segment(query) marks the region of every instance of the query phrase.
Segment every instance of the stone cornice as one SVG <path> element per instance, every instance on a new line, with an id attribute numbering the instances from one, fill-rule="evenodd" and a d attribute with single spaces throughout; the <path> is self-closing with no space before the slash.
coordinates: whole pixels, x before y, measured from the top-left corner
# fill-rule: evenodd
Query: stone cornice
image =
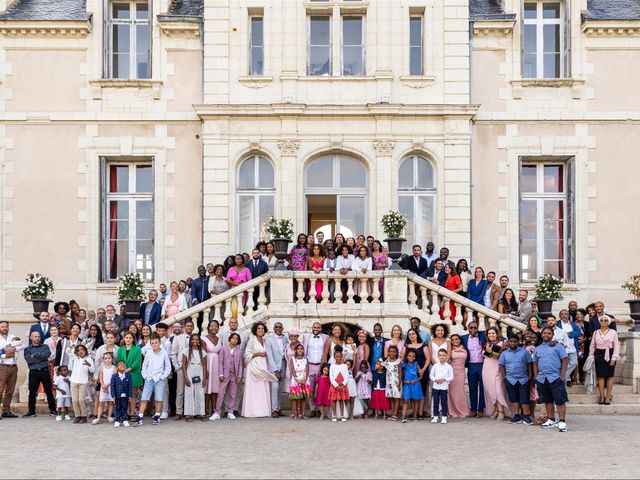
<path id="1" fill-rule="evenodd" d="M 196 38 L 200 37 L 200 23 L 192 21 L 164 21 L 159 17 L 159 24 L 161 32 L 168 37 L 181 37 Z"/>
<path id="2" fill-rule="evenodd" d="M 85 20 L 59 21 L 4 21 L 0 22 L 0 35 L 8 37 L 32 37 L 71 38 L 86 37 L 92 32 L 92 24 L 89 18 Z"/>
<path id="3" fill-rule="evenodd" d="M 438 105 L 420 104 L 377 104 L 355 105 L 311 105 L 290 103 L 292 104 L 210 104 L 194 105 L 196 113 L 200 118 L 231 117 L 276 117 L 291 116 L 314 117 L 366 117 L 370 116 L 391 117 L 414 117 L 418 116 L 427 117 L 433 116 L 442 117 L 456 117 L 470 119 L 474 117 L 479 107 L 478 105 L 464 104 Z"/>
<path id="4" fill-rule="evenodd" d="M 506 36 L 511 34 L 515 25 L 516 19 L 493 19 L 491 20 L 475 20 L 473 23 L 473 32 L 475 36 L 490 36 L 488 35 Z"/>
<path id="5" fill-rule="evenodd" d="M 587 36 L 591 37 L 640 36 L 640 20 L 587 20 L 582 21 L 582 32 Z"/>

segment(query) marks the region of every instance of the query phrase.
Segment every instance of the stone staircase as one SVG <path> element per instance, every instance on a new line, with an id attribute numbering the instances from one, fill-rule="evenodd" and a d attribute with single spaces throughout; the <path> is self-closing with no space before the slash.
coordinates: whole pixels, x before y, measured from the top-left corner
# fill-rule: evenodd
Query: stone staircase
<path id="1" fill-rule="evenodd" d="M 610 414 L 623 415 L 640 415 L 640 394 L 634 393 L 632 385 L 621 385 L 615 384 L 613 391 L 613 401 L 611 405 L 598 405 L 599 395 L 594 387 L 594 394 L 588 394 L 584 385 L 578 385 L 568 388 L 570 402 L 567 406 L 567 411 L 568 415 L 584 414 L 587 415 L 606 415 Z"/>

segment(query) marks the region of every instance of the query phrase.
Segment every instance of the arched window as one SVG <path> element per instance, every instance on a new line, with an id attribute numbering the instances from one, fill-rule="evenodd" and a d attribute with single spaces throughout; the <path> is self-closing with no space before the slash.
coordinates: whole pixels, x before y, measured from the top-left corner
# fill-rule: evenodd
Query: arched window
<path id="1" fill-rule="evenodd" d="M 259 240 L 266 237 L 263 226 L 270 216 L 274 216 L 274 198 L 275 194 L 274 169 L 270 161 L 256 154 L 245 159 L 238 168 L 237 183 L 238 229 L 238 246 L 242 252 L 249 252 Z"/>
<path id="2" fill-rule="evenodd" d="M 436 199 L 435 176 L 433 165 L 423 157 L 412 155 L 402 160 L 398 172 L 398 199 L 399 211 L 408 217 L 408 225 L 406 231 L 406 235 L 409 245 L 418 244 L 424 246 L 429 241 L 435 241 L 436 229 Z"/>

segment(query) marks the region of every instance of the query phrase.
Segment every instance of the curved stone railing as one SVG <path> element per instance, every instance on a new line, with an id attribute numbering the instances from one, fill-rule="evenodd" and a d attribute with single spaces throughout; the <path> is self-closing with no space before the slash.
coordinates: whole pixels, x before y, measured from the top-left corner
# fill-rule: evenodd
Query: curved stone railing
<path id="1" fill-rule="evenodd" d="M 210 318 L 222 323 L 230 314 L 233 300 L 237 301 L 239 329 L 248 328 L 256 321 L 272 317 L 317 319 L 324 323 L 336 321 L 340 316 L 356 317 L 360 316 L 383 318 L 390 314 L 398 318 L 416 316 L 427 326 L 439 323 L 448 323 L 454 332 L 463 332 L 462 305 L 479 320 L 480 329 L 484 330 L 490 326 L 497 326 L 505 336 L 508 327 L 524 331 L 525 325 L 511 318 L 502 316 L 496 312 L 436 284 L 407 271 L 389 271 L 351 272 L 343 275 L 338 272 L 286 271 L 273 271 L 228 290 L 165 320 L 168 325 L 191 317 L 196 325 L 199 317 L 203 315 L 202 330 L 206 331 Z M 316 293 L 316 281 L 322 282 L 322 290 L 318 299 Z M 451 318 L 449 306 L 452 301 L 455 307 L 455 317 Z M 253 298 L 257 288 L 258 294 L 255 302 Z M 444 306 L 442 319 L 439 311 Z M 266 289 L 270 288 L 269 299 Z"/>

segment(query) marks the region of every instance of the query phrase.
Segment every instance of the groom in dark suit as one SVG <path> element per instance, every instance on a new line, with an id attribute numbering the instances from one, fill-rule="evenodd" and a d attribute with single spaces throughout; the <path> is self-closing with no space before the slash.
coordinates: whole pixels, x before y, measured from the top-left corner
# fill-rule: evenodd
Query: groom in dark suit
<path id="1" fill-rule="evenodd" d="M 51 336 L 50 331 L 50 323 L 49 325 L 50 317 L 48 311 L 42 311 L 39 315 L 39 322 L 34 324 L 30 327 L 29 336 L 29 342 L 31 345 L 31 333 L 36 332 L 40 333 L 41 343 Z"/>
<path id="2" fill-rule="evenodd" d="M 249 269 L 251 273 L 253 279 L 265 274 L 268 273 L 269 269 L 267 264 L 262 258 L 259 249 L 252 249 L 252 258 L 246 265 Z M 260 288 L 254 288 L 253 298 L 254 304 L 253 310 L 257 310 L 258 306 L 258 300 Z"/>
<path id="3" fill-rule="evenodd" d="M 411 256 L 406 256 L 400 263 L 401 269 L 408 270 L 421 276 L 428 268 L 428 261 L 422 257 L 422 251 L 421 246 L 416 244 L 412 247 L 413 255 Z"/>

